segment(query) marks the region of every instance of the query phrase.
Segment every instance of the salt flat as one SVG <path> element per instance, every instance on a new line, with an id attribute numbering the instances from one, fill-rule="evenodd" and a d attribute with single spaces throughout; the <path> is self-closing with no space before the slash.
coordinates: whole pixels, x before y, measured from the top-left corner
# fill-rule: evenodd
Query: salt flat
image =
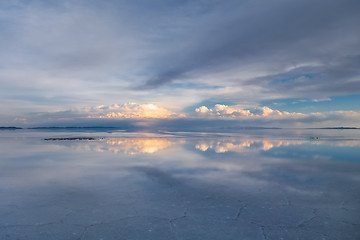
<path id="1" fill-rule="evenodd" d="M 360 239 L 360 133 L 355 130 L 282 131 L 278 130 L 256 131 L 229 134 L 219 133 L 168 133 L 160 134 L 146 133 L 60 132 L 19 130 L 21 131 L 0 131 L 1 158 L 0 163 L 0 239 L 90 239 L 266 239 Z"/>

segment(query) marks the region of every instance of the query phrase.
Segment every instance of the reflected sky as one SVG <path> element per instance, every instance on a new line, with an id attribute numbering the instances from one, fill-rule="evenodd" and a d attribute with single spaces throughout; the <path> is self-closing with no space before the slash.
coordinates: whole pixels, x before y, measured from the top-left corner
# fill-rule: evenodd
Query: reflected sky
<path id="1" fill-rule="evenodd" d="M 121 152 L 125 154 L 129 154 L 131 155 L 141 153 L 145 153 L 152 154 L 169 147 L 177 142 L 167 139 L 161 138 L 137 138 L 133 139 L 125 138 L 109 138 L 100 140 L 106 143 L 106 145 L 102 144 L 100 148 L 97 149 L 97 151 L 111 151 L 116 153 Z"/>
<path id="2" fill-rule="evenodd" d="M 249 136 L 227 137 L 180 138 L 162 137 L 157 136 L 155 137 L 128 137 L 124 138 L 120 137 L 115 138 L 111 137 L 100 138 L 93 141 L 54 141 L 50 144 L 62 147 L 68 147 L 101 152 L 109 152 L 127 155 L 146 154 L 161 154 L 163 150 L 166 154 L 166 149 L 171 148 L 181 154 L 188 152 L 206 153 L 207 156 L 221 154 L 230 154 L 234 155 L 244 153 L 250 153 L 254 155 L 271 156 L 285 158 L 322 158 L 347 161 L 356 161 L 360 155 L 360 140 L 353 139 L 349 140 L 338 139 L 332 140 L 328 139 L 322 140 L 317 137 L 313 137 L 308 139 L 284 140 L 267 138 L 267 139 L 250 138 Z"/>
<path id="3" fill-rule="evenodd" d="M 187 239 L 195 233 L 199 234 L 199 239 L 232 239 L 241 230 L 255 235 L 250 239 L 262 239 L 265 233 L 269 239 L 287 238 L 287 233 L 299 229 L 291 235 L 302 234 L 312 239 L 320 238 L 325 232 L 332 231 L 337 237 L 358 236 L 359 213 L 360 181 L 360 140 L 353 132 L 349 137 L 337 132 L 332 135 L 328 133 L 315 138 L 308 133 L 292 135 L 250 133 L 238 134 L 184 134 L 103 133 L 15 132 L 4 132 L 0 137 L 0 147 L 2 155 L 0 163 L 0 191 L 2 200 L 0 204 L 0 237 L 14 236 L 7 239 L 25 239 L 31 231 L 31 239 L 91 239 L 91 231 L 103 233 L 99 238 L 116 239 L 116 233 L 111 232 L 121 226 L 135 226 L 139 224 L 154 232 L 144 231 L 140 239 L 162 239 L 164 228 L 181 237 L 177 239 Z M 69 141 L 65 140 L 45 141 L 46 137 L 71 137 L 80 136 L 93 136 L 97 140 L 83 140 Z M 120 227 L 128 234 L 139 234 L 139 228 Z M 74 228 L 74 236 L 68 238 L 63 235 L 69 227 Z M 45 226 L 57 226 L 59 234 Z M 223 235 L 229 227 L 234 235 Z M 211 232 L 214 227 L 221 231 Z M 47 232 L 46 238 L 39 233 Z M 107 230 L 103 228 L 106 224 L 110 224 Z M 150 235 L 155 232 L 161 235 Z M 151 222 L 152 229 L 147 224 Z M 323 226 L 325 220 L 328 224 Z"/>

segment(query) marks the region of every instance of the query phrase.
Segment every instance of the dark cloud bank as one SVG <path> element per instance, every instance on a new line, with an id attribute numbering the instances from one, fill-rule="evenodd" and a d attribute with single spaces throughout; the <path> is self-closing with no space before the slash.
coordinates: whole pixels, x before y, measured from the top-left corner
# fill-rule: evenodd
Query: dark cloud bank
<path id="1" fill-rule="evenodd" d="M 360 2 L 351 0 L 339 1 L 227 1 L 219 8 L 210 9 L 206 16 L 207 22 L 203 26 L 194 20 L 199 29 L 190 28 L 181 35 L 178 40 L 195 39 L 188 46 L 187 52 L 172 52 L 171 58 L 165 57 L 163 68 L 142 86 L 146 88 L 156 88 L 170 83 L 174 81 L 186 81 L 189 75 L 199 75 L 239 67 L 249 64 L 277 72 L 260 78 L 247 78 L 232 75 L 224 81 L 231 80 L 240 85 L 258 85 L 269 91 L 281 93 L 286 90 L 295 96 L 304 96 L 309 97 L 347 94 L 360 92 L 360 32 L 358 28 L 360 21 Z M 290 81 L 273 83 L 273 81 L 285 79 L 290 77 L 294 79 Z M 284 68 L 289 65 L 293 65 L 292 69 Z"/>

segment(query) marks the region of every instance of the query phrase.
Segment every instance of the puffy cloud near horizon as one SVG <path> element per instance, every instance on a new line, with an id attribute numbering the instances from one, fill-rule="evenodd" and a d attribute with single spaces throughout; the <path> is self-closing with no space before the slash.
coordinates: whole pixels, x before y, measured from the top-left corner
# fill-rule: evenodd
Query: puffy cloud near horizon
<path id="1" fill-rule="evenodd" d="M 281 111 L 264 106 L 254 108 L 246 109 L 241 105 L 235 105 L 227 106 L 229 105 L 216 104 L 212 109 L 205 106 L 200 107 L 195 109 L 195 117 L 202 119 L 225 120 L 232 120 L 241 122 L 244 124 L 250 124 L 256 126 L 266 126 L 281 127 L 285 126 L 310 127 L 346 126 L 351 126 L 360 127 L 359 123 L 360 121 L 360 111 L 337 111 L 317 112 L 305 113 Z"/>
<path id="2" fill-rule="evenodd" d="M 196 112 L 201 116 L 213 117 L 228 118 L 258 118 L 262 117 L 275 118 L 303 118 L 308 116 L 307 114 L 292 112 L 292 113 L 285 111 L 274 110 L 270 108 L 265 106 L 256 108 L 250 110 L 248 109 L 244 109 L 241 105 L 237 105 L 227 106 L 229 105 L 216 104 L 213 108 L 208 109 L 205 105 L 195 109 Z"/>
<path id="3" fill-rule="evenodd" d="M 181 130 L 202 130 L 206 131 L 227 128 L 234 128 L 250 126 L 269 127 L 328 127 L 349 126 L 360 127 L 360 112 L 356 111 L 335 111 L 306 113 L 282 111 L 265 106 L 250 108 L 246 108 L 245 105 L 234 105 L 216 104 L 211 108 L 204 106 L 196 108 L 193 112 L 186 115 L 181 112 L 173 111 L 157 105 L 153 103 L 133 103 L 102 105 L 91 107 L 74 108 L 67 110 L 58 110 L 51 112 L 42 112 L 25 114 L 22 118 L 14 118 L 10 125 L 25 126 L 77 126 L 81 127 L 92 126 L 120 126 L 126 129 L 150 129 L 154 130 L 165 129 L 170 129 L 174 131 Z"/>
<path id="4" fill-rule="evenodd" d="M 121 105 L 115 104 L 110 106 L 106 106 L 102 105 L 94 108 L 96 111 L 105 112 L 109 112 L 104 115 L 99 116 L 99 118 L 123 119 L 130 119 L 163 118 L 168 118 L 185 117 L 185 115 L 176 113 L 151 103 L 147 104 L 130 103 L 126 103 Z"/>

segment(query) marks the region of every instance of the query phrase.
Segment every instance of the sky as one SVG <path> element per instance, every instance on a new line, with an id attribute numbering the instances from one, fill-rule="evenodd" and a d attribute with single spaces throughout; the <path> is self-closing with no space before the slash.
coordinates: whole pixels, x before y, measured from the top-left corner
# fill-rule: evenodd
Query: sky
<path id="1" fill-rule="evenodd" d="M 7 0 L 0 3 L 0 126 L 106 126 L 161 127 L 203 128 L 256 126 L 267 127 L 309 127 L 360 126 L 360 2 L 356 0 L 270 0 L 115 0 Z"/>

